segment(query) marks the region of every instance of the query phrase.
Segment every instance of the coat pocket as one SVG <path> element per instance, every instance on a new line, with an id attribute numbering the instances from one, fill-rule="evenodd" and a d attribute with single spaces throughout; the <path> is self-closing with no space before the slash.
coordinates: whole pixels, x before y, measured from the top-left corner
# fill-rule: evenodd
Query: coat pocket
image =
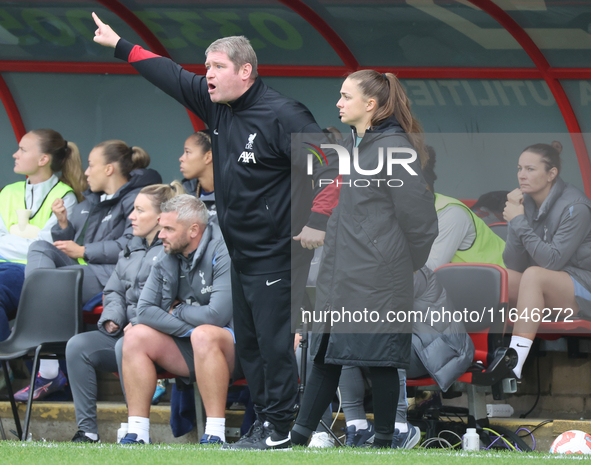
<path id="1" fill-rule="evenodd" d="M 277 225 L 273 210 L 270 206 L 270 203 L 265 196 L 263 199 L 263 205 L 265 217 L 268 225 L 273 237 L 277 238 L 279 237 L 278 232 Z"/>

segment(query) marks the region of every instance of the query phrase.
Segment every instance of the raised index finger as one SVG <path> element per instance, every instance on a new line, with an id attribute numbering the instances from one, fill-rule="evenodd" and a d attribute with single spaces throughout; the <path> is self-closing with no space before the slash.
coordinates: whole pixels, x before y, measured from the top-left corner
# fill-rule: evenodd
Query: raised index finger
<path id="1" fill-rule="evenodd" d="M 104 24 L 96 14 L 97 13 L 92 12 L 92 16 L 95 22 L 98 27 L 104 26 Z"/>

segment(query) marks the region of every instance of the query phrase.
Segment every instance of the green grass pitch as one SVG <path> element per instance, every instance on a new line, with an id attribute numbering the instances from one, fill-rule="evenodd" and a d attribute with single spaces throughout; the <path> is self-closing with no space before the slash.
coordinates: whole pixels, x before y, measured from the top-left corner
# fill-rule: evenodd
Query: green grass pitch
<path id="1" fill-rule="evenodd" d="M 442 465 L 465 464 L 526 465 L 541 461 L 549 464 L 577 460 L 589 460 L 588 456 L 569 456 L 540 453 L 521 453 L 505 451 L 474 452 L 448 451 L 437 449 L 417 449 L 410 451 L 377 451 L 358 449 L 332 449 L 316 450 L 301 448 L 290 450 L 262 451 L 225 451 L 216 446 L 165 445 L 120 446 L 113 444 L 77 444 L 44 442 L 22 443 L 11 441 L 2 441 L 0 445 L 0 457 L 3 465 L 16 464 L 112 465 L 117 464 L 143 465 L 154 464 L 171 465 L 179 463 L 194 464 L 231 464 L 274 465 L 289 464 L 298 465 L 334 463 L 340 465 L 391 464 L 400 465 Z"/>

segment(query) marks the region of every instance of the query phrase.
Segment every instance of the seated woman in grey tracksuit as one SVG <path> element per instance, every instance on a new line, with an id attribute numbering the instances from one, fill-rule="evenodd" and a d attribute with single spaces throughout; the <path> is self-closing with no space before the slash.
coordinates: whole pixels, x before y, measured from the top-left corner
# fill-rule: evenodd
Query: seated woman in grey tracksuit
<path id="1" fill-rule="evenodd" d="M 162 250 L 162 242 L 157 236 L 161 228 L 159 222 L 161 204 L 184 191 L 179 182 L 175 181 L 171 186 L 161 184 L 149 186 L 142 189 L 135 199 L 133 211 L 130 216 L 134 237 L 120 254 L 116 267 L 104 290 L 104 309 L 98 324 L 98 331 L 86 332 L 73 337 L 68 343 L 66 350 L 66 357 L 71 388 L 74 400 L 78 430 L 71 442 L 99 442 L 96 409 L 97 392 L 96 371 L 118 372 L 114 345 L 123 337 L 126 326 L 133 323 L 137 316 L 137 302 L 157 256 Z"/>
<path id="2" fill-rule="evenodd" d="M 518 361 L 513 371 L 517 378 L 521 378 L 523 366 L 542 321 L 571 320 L 576 314 L 580 318 L 591 319 L 591 200 L 579 189 L 564 182 L 560 176 L 561 166 L 560 153 L 562 149 L 560 142 L 555 141 L 550 144 L 538 143 L 525 148 L 519 158 L 517 172 L 519 187 L 509 193 L 503 216 L 508 223 L 506 248 L 503 255 L 507 268 L 509 280 L 509 318 L 514 324 L 510 347 L 517 351 Z"/>
<path id="3" fill-rule="evenodd" d="M 61 198 L 52 203 L 52 210 L 59 222 L 51 230 L 54 242 L 36 241 L 30 246 L 25 271 L 25 277 L 37 268 L 83 268 L 83 302 L 87 301 L 101 292 L 114 270 L 119 253 L 133 236 L 131 222 L 128 218 L 133 209 L 134 200 L 142 187 L 161 182 L 161 176 L 154 170 L 145 168 L 150 164 L 150 156 L 140 147 L 129 147 L 125 142 L 118 140 L 108 140 L 95 146 L 89 155 L 89 165 L 85 173 L 90 188 L 84 194 L 85 200 L 74 207 L 69 216 Z M 38 400 L 53 392 L 63 389 L 67 382 L 55 360 L 43 360 L 40 365 L 39 376 L 35 383 L 34 399 Z M 15 395 L 15 400 L 24 402 L 28 399 L 29 385 Z"/>

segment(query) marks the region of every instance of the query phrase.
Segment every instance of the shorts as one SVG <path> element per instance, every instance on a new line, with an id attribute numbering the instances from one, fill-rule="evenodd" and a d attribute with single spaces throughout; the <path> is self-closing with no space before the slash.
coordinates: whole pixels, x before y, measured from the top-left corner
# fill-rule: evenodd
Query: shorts
<path id="1" fill-rule="evenodd" d="M 191 384 L 196 382 L 196 377 L 194 369 L 194 355 L 190 338 L 190 334 L 186 337 L 180 337 L 172 336 L 173 339 L 182 355 L 189 370 L 190 376 L 188 377 L 178 377 L 186 384 Z M 233 329 L 229 327 L 224 327 L 224 329 L 228 330 L 231 334 L 233 338 L 234 344 L 236 343 L 235 336 Z"/>
<path id="2" fill-rule="evenodd" d="M 575 294 L 575 299 L 579 307 L 579 312 L 577 316 L 587 320 L 591 320 L 591 293 L 571 275 L 570 276 L 574 284 Z"/>

